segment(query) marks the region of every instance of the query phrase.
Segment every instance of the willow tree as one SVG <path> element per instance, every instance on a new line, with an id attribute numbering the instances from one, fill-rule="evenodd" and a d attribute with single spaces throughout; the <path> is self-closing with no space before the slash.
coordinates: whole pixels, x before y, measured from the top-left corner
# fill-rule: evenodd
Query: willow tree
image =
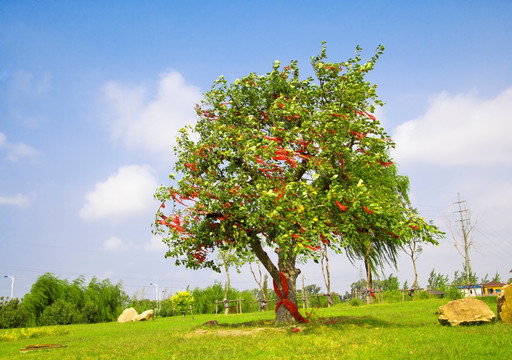
<path id="1" fill-rule="evenodd" d="M 314 77 L 300 79 L 297 60 L 282 68 L 277 60 L 271 71 L 261 76 L 253 73 L 231 83 L 221 76 L 197 107 L 198 123 L 181 130 L 177 138 L 175 170 L 180 175 L 173 186 L 161 186 L 155 196 L 163 203 L 156 214 L 155 231 L 161 233 L 169 247 L 166 256 L 176 258 L 176 264 L 195 269 L 208 268 L 221 271 L 215 261 L 215 250 L 230 250 L 242 258 L 248 255 L 255 255 L 271 276 L 279 299 L 276 309 L 276 322 L 307 321 L 299 314 L 296 303 L 297 260 L 318 259 L 322 243 L 336 252 L 343 252 L 344 248 L 360 248 L 370 237 L 375 250 L 402 246 L 406 240 L 402 235 L 411 229 L 418 233 L 430 232 L 432 227 L 403 206 L 398 189 L 400 177 L 387 151 L 395 145 L 374 115 L 375 107 L 383 104 L 376 96 L 376 87 L 364 79 L 384 50 L 380 46 L 372 58 L 363 63 L 358 47 L 355 58 L 336 63 L 328 62 L 324 46 L 320 54 L 312 58 Z M 421 237 L 435 243 L 433 238 Z"/>

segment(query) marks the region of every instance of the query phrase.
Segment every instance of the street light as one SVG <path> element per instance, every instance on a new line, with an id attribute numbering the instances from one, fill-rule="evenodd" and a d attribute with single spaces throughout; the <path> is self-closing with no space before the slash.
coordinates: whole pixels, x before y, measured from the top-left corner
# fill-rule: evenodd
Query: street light
<path id="1" fill-rule="evenodd" d="M 5 275 L 4 278 L 8 278 L 11 279 L 11 292 L 10 297 L 11 301 L 13 299 L 13 295 L 14 283 L 15 279 L 13 275 Z"/>
<path id="2" fill-rule="evenodd" d="M 158 284 L 151 282 L 150 285 L 154 285 L 155 287 L 156 300 L 157 304 L 157 309 L 159 306 L 159 299 Z"/>

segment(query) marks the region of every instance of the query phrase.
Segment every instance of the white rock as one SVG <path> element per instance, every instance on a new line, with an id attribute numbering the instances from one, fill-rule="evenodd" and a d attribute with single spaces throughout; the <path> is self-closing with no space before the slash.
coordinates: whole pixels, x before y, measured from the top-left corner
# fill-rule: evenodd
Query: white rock
<path id="1" fill-rule="evenodd" d="M 132 307 L 131 308 L 125 309 L 118 318 L 117 320 L 119 323 L 123 323 L 127 322 L 134 321 L 134 318 L 138 316 L 138 314 L 136 310 Z"/>

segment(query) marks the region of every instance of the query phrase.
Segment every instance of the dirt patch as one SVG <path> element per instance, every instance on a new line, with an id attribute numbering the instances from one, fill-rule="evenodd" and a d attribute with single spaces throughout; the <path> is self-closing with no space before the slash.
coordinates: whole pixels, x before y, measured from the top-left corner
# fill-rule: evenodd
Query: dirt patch
<path id="1" fill-rule="evenodd" d="M 252 329 L 230 329 L 228 330 L 224 329 L 206 330 L 202 329 L 198 329 L 185 335 L 185 337 L 206 336 L 232 337 L 245 336 L 255 336 L 264 333 L 272 334 L 279 333 L 283 333 L 287 330 L 280 328 L 254 328 Z"/>

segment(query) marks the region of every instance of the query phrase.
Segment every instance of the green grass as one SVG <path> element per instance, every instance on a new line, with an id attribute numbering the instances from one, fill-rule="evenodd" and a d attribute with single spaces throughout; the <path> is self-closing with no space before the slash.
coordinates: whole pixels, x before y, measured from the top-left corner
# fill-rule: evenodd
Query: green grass
<path id="1" fill-rule="evenodd" d="M 195 316 L 194 321 L 188 316 L 185 322 L 178 318 L 161 318 L 148 322 L 119 324 L 111 323 L 66 326 L 66 331 L 49 336 L 43 331 L 41 337 L 0 341 L 0 359 L 7 359 L 117 359 L 391 359 L 478 359 L 489 358 L 512 359 L 512 326 L 497 322 L 490 325 L 451 328 L 440 326 L 434 313 L 438 307 L 449 300 L 431 299 L 411 302 L 353 307 L 345 303 L 332 308 L 314 310 L 312 323 L 297 326 L 301 331 L 293 333 L 291 327 L 280 327 L 273 324 L 274 312 L 257 313 L 225 316 L 205 315 Z M 19 350 L 27 345 L 44 343 L 64 344 L 66 348 L 21 354 Z M 217 320 L 220 325 L 215 327 L 201 326 L 207 320 Z M 494 312 L 496 309 L 491 300 L 487 300 Z"/>

